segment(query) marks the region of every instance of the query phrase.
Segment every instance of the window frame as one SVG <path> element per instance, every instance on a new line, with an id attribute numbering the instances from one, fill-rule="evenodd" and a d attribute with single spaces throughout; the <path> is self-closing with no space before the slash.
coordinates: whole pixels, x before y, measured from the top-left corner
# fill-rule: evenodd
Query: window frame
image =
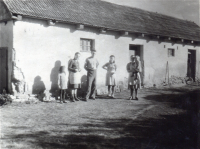
<path id="1" fill-rule="evenodd" d="M 173 48 L 168 48 L 168 52 L 167 50 L 168 54 L 168 57 L 175 57 L 175 49 Z"/>
<path id="2" fill-rule="evenodd" d="M 80 52 L 91 52 L 91 51 L 94 47 L 95 40 L 94 39 L 84 38 L 80 38 Z M 85 41 L 90 41 L 90 45 L 87 44 L 89 43 L 83 43 L 83 41 L 87 42 Z M 85 49 L 87 50 L 82 50 Z"/>

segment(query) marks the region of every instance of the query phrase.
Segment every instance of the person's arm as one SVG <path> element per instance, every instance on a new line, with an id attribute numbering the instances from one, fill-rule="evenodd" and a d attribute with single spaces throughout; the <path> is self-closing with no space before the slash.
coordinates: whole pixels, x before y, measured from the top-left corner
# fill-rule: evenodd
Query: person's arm
<path id="1" fill-rule="evenodd" d="M 101 67 L 106 70 L 107 70 L 108 66 L 107 68 L 107 63 Z"/>
<path id="2" fill-rule="evenodd" d="M 84 69 L 87 71 L 88 71 L 87 64 L 87 58 L 84 65 Z"/>
<path id="3" fill-rule="evenodd" d="M 72 59 L 69 63 L 68 68 L 69 71 L 73 72 L 77 72 L 77 69 L 73 68 L 72 67 L 73 63 Z"/>
<path id="4" fill-rule="evenodd" d="M 60 83 L 60 72 L 58 75 L 58 87 L 61 88 Z"/>

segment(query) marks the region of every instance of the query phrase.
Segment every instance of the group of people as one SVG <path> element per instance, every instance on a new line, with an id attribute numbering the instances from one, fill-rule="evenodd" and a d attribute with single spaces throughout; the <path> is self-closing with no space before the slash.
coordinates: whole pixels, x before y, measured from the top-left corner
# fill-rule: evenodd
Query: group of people
<path id="1" fill-rule="evenodd" d="M 71 94 L 71 98 L 70 96 L 72 102 L 78 101 L 80 100 L 77 95 L 77 89 L 81 89 L 81 73 L 80 75 L 81 70 L 79 61 L 80 57 L 80 53 L 76 51 L 74 58 L 69 61 L 68 65 L 69 77 L 67 78 L 66 76 L 65 67 L 61 65 L 60 70 L 58 76 L 58 85 L 60 89 L 60 101 L 61 103 L 65 102 L 66 90 L 66 89 L 70 89 Z M 84 99 L 84 101 L 86 101 L 91 98 L 91 99 L 95 100 L 96 91 L 97 69 L 99 65 L 99 63 L 97 59 L 96 58 L 96 50 L 92 50 L 91 52 L 91 56 L 85 60 L 84 68 L 87 72 L 87 90 L 86 95 Z M 140 79 L 141 66 L 140 62 L 137 56 L 131 56 L 131 62 L 127 64 L 127 70 L 129 74 L 128 80 L 128 84 L 130 91 L 130 96 L 129 100 L 138 100 L 137 95 L 137 91 L 141 86 L 141 77 Z M 108 86 L 108 96 L 111 98 L 116 98 L 114 97 L 116 82 L 116 74 L 117 66 L 115 62 L 115 56 L 111 54 L 109 62 L 101 67 L 107 71 L 106 76 L 106 86 Z"/>

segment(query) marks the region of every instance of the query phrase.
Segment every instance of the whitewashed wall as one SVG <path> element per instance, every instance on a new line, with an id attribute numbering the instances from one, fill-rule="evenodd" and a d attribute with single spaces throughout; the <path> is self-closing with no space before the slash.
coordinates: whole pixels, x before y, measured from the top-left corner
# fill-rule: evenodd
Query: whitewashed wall
<path id="1" fill-rule="evenodd" d="M 169 62 L 170 75 L 185 76 L 187 71 L 187 49 L 197 49 L 197 47 L 189 46 L 184 46 L 180 44 L 173 44 L 164 42 L 160 43 L 156 41 L 149 41 L 142 39 L 133 39 L 130 37 L 120 37 L 117 32 L 109 32 L 105 34 L 99 34 L 98 29 L 86 27 L 84 30 L 76 30 L 74 25 L 70 25 L 58 23 L 56 26 L 47 26 L 46 21 L 23 18 L 23 21 L 16 22 L 14 26 L 14 48 L 16 49 L 17 65 L 22 68 L 23 71 L 30 90 L 31 90 L 36 76 L 40 76 L 45 85 L 46 89 L 50 91 L 52 83 L 50 77 L 52 73 L 52 69 L 56 71 L 59 69 L 54 67 L 56 62 L 60 61 L 61 65 L 65 65 L 67 67 L 68 60 L 73 57 L 75 52 L 80 52 L 80 38 L 95 39 L 95 47 L 97 51 L 97 59 L 99 60 L 100 66 L 98 70 L 98 85 L 100 86 L 105 84 L 105 76 L 106 72 L 101 68 L 109 59 L 110 55 L 116 55 L 116 63 L 118 66 L 117 75 L 118 80 L 123 80 L 127 76 L 126 65 L 129 61 L 129 44 L 136 44 L 143 45 L 144 49 L 145 75 L 145 84 L 153 84 L 159 82 L 165 78 L 166 63 Z M 81 52 L 82 55 L 80 60 L 82 69 L 82 75 L 87 74 L 83 67 L 85 59 L 90 56 L 90 53 L 85 52 Z M 167 50 L 169 48 L 175 48 L 175 57 L 168 57 Z M 199 58 L 199 49 L 197 54 Z M 199 61 L 198 57 L 197 61 Z"/>

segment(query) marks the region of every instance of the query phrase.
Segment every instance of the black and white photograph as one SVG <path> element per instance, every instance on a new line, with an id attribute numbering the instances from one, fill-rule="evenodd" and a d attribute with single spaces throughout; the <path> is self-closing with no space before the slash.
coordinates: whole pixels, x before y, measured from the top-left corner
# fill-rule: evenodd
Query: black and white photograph
<path id="1" fill-rule="evenodd" d="M 200 149 L 200 0 L 195 0 L 0 0 L 0 149 Z"/>

